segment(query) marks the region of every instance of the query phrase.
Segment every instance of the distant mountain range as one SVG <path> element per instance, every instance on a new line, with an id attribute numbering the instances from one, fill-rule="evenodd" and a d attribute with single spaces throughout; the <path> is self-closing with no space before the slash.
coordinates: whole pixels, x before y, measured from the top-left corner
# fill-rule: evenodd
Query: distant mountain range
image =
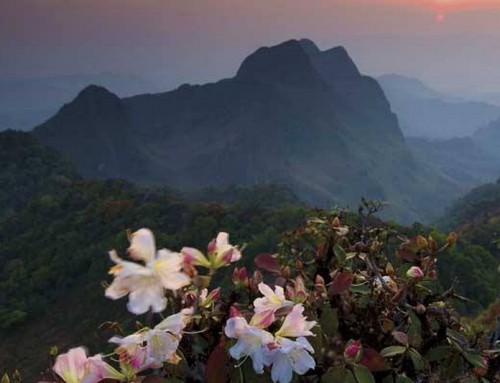
<path id="1" fill-rule="evenodd" d="M 34 130 L 34 135 L 43 143 L 57 149 L 73 161 L 85 177 L 112 178 L 121 177 L 143 184 L 164 184 L 185 190 L 236 185 L 245 186 L 273 182 L 289 185 L 303 201 L 317 206 L 348 205 L 356 207 L 361 197 L 390 201 L 390 215 L 407 221 L 431 219 L 440 214 L 435 209 L 464 190 L 414 158 L 407 146 L 396 117 L 376 80 L 361 74 L 343 47 L 337 47 L 321 52 L 311 40 L 292 40 L 270 48 L 261 48 L 245 59 L 235 77 L 204 85 L 185 85 L 171 92 L 120 98 L 102 87 L 89 86 L 54 116 Z"/>
<path id="2" fill-rule="evenodd" d="M 392 109 L 398 116 L 401 127 L 405 136 L 444 139 L 459 137 L 470 136 L 479 128 L 500 117 L 500 106 L 484 102 L 474 101 L 469 101 L 438 92 L 416 79 L 394 74 L 392 75 L 385 75 L 377 78 L 391 104 Z"/>
<path id="3" fill-rule="evenodd" d="M 143 78 L 132 75 L 105 73 L 91 75 L 87 74 L 81 74 L 36 78 L 0 79 L 0 131 L 8 129 L 29 130 L 43 122 L 56 113 L 62 104 L 69 102 L 83 88 L 91 84 L 99 84 L 108 88 L 120 95 L 124 96 L 147 92 L 158 91 L 156 87 Z"/>

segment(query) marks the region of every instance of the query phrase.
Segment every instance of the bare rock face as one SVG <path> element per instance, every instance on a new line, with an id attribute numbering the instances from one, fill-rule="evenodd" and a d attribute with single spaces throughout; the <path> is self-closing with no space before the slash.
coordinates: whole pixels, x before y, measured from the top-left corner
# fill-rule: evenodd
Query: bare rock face
<path id="1" fill-rule="evenodd" d="M 356 206 L 361 197 L 385 200 L 394 203 L 392 214 L 407 221 L 430 218 L 431 205 L 437 205 L 454 197 L 454 185 L 444 180 L 415 160 L 406 145 L 397 121 L 381 88 L 373 78 L 362 75 L 343 46 L 322 51 L 310 40 L 292 40 L 273 47 L 261 48 L 244 60 L 235 77 L 200 86 L 184 85 L 170 92 L 135 96 L 121 99 L 99 87 L 87 87 L 73 102 L 64 106 L 52 119 L 34 129 L 34 134 L 44 143 L 61 151 L 73 161 L 85 176 L 102 178 L 121 177 L 143 183 L 165 184 L 177 188 L 189 190 L 205 187 L 224 187 L 230 185 L 253 185 L 265 182 L 287 183 L 305 202 L 324 207 L 335 204 Z M 405 206 L 405 212 L 398 211 L 397 206 Z"/>

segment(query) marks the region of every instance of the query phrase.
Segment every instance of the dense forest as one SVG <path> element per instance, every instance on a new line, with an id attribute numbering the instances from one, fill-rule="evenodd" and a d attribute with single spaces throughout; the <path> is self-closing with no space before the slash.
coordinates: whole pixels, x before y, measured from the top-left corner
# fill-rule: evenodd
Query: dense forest
<path id="1" fill-rule="evenodd" d="M 5 132 L 1 136 L 3 155 L 7 157 L 0 176 L 5 185 L 0 222 L 0 357 L 10 369 L 18 367 L 28 376 L 35 376 L 45 365 L 49 348 L 53 345 L 63 348 L 82 342 L 92 348 L 106 341 L 105 331 L 97 330 L 102 323 L 119 319 L 123 312 L 122 305 L 104 299 L 103 293 L 106 271 L 111 264 L 106 252 L 113 248 L 126 248 L 127 231 L 147 227 L 155 231 L 158 243 L 173 250 L 185 245 L 201 248 L 219 231 L 229 231 L 233 243 L 246 244 L 243 265 L 251 265 L 256 254 L 284 251 L 280 242 L 307 219 L 320 216 L 326 212 L 305 207 L 292 192 L 283 186 L 265 185 L 249 189 L 233 187 L 223 190 L 212 189 L 187 195 L 163 188 L 142 188 L 120 180 L 100 181 L 82 180 L 65 161 L 54 152 L 37 144 L 26 133 Z M 496 270 L 498 266 L 498 215 L 494 207 L 500 199 L 500 183 L 476 189 L 457 203 L 439 225 L 447 231 L 457 228 L 459 235 L 458 244 L 438 260 L 438 271 L 442 290 L 453 285 L 458 293 L 469 299 L 466 303 L 457 300 L 456 309 L 469 316 L 475 316 L 494 302 L 500 292 Z M 423 235 L 444 243 L 447 236 L 435 228 L 416 224 L 410 227 L 403 227 L 371 217 L 370 224 L 396 235 Z M 359 211 L 343 212 L 347 220 L 357 224 L 362 224 L 364 208 Z M 396 249 L 388 249 L 394 257 Z M 372 205 L 365 200 L 365 208 Z"/>

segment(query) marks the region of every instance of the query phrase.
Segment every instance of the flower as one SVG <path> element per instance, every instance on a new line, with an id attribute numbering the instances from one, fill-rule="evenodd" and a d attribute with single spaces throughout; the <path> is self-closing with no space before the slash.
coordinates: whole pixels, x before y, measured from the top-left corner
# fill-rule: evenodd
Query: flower
<path id="1" fill-rule="evenodd" d="M 212 265 L 212 267 L 217 268 L 228 265 L 230 263 L 235 262 L 241 259 L 241 253 L 238 248 L 234 246 L 229 243 L 229 234 L 224 232 L 220 232 L 215 239 L 210 242 L 208 248 L 208 255 Z"/>
<path id="2" fill-rule="evenodd" d="M 291 312 L 286 316 L 284 321 L 280 329 L 276 332 L 275 337 L 294 337 L 315 336 L 310 330 L 316 325 L 316 321 L 306 321 L 306 319 L 303 315 L 304 308 L 302 304 L 298 304 L 293 307 Z"/>
<path id="3" fill-rule="evenodd" d="M 125 261 L 118 256 L 114 250 L 109 253 L 112 261 L 117 264 L 109 272 L 115 277 L 112 283 L 106 290 L 105 295 L 114 300 L 118 299 L 129 294 L 128 310 L 135 314 L 143 314 L 151 308 L 153 312 L 160 312 L 165 309 L 167 301 L 164 295 L 165 289 L 176 290 L 190 284 L 190 279 L 185 273 L 181 271 L 183 259 L 181 255 L 166 249 L 156 251 L 153 233 L 147 229 L 141 229 L 131 235 L 131 244 L 128 251 L 132 258 L 143 261 L 146 265 Z"/>
<path id="4" fill-rule="evenodd" d="M 147 349 L 144 345 L 145 341 L 145 333 L 135 333 L 124 338 L 118 337 L 112 337 L 108 342 L 119 345 L 115 351 L 119 356 L 120 364 L 127 378 L 131 379 L 138 373 L 151 367 L 152 363 L 151 359 L 147 356 Z"/>
<path id="5" fill-rule="evenodd" d="M 202 266 L 208 268 L 210 268 L 211 264 L 210 262 L 205 256 L 202 252 L 194 248 L 189 247 L 185 247 L 181 249 L 181 253 L 184 259 L 184 262 L 189 265 L 193 265 Z"/>
<path id="6" fill-rule="evenodd" d="M 188 323 L 193 313 L 193 308 L 182 309 L 179 313 L 167 317 L 152 329 L 135 333 L 124 338 L 116 337 L 111 338 L 109 342 L 119 344 L 118 353 L 126 356 L 126 363 L 131 369 L 132 376 L 141 371 L 148 368 L 160 368 L 165 361 L 176 365 L 181 358 L 176 354 L 182 336 L 182 332 Z"/>
<path id="7" fill-rule="evenodd" d="M 300 337 L 295 341 L 281 337 L 275 339 L 278 347 L 268 352 L 268 360 L 272 363 L 271 376 L 273 382 L 287 383 L 291 382 L 294 372 L 300 375 L 305 374 L 309 369 L 314 369 L 316 364 L 314 358 L 309 354 L 315 351 L 305 337 Z"/>
<path id="8" fill-rule="evenodd" d="M 268 344 L 272 344 L 275 338 L 268 332 L 255 326 L 249 325 L 243 317 L 232 317 L 226 321 L 225 332 L 226 336 L 238 340 L 229 350 L 230 355 L 237 360 L 247 356 L 252 359 L 253 367 L 256 373 L 262 374 L 263 372 L 264 365 L 268 365 L 265 353 Z"/>
<path id="9" fill-rule="evenodd" d="M 254 302 L 255 311 L 256 313 L 270 309 L 277 310 L 284 307 L 293 305 L 293 302 L 286 300 L 283 288 L 279 286 L 275 286 L 274 292 L 268 285 L 259 282 L 258 287 L 259 291 L 264 295 L 264 297 L 255 299 Z"/>
<path id="10" fill-rule="evenodd" d="M 224 232 L 220 232 L 215 239 L 212 240 L 208 245 L 208 258 L 200 251 L 194 248 L 189 247 L 185 247 L 180 251 L 186 264 L 191 265 L 204 266 L 202 267 L 217 269 L 221 267 L 229 265 L 229 263 L 237 261 L 241 259 L 241 253 L 237 247 L 229 244 L 229 234 Z"/>
<path id="11" fill-rule="evenodd" d="M 66 354 L 62 354 L 57 357 L 53 370 L 67 383 L 80 383 L 83 379 L 86 373 L 87 360 L 87 356 L 85 350 L 81 347 L 77 347 L 69 350 Z"/>
<path id="12" fill-rule="evenodd" d="M 362 359 L 363 353 L 363 349 L 361 341 L 357 340 L 359 341 L 350 340 L 347 344 L 345 349 L 344 352 L 344 358 L 347 362 L 352 363 L 357 363 Z"/>
<path id="13" fill-rule="evenodd" d="M 415 279 L 419 279 L 423 277 L 424 276 L 423 272 L 421 268 L 416 266 L 412 266 L 407 272 L 407 276 L 410 278 Z"/>
<path id="14" fill-rule="evenodd" d="M 106 379 L 122 380 L 125 376 L 103 360 L 100 354 L 91 357 L 87 357 L 84 347 L 77 347 L 69 350 L 66 354 L 62 354 L 57 357 L 53 370 L 67 383 L 96 383 Z"/>

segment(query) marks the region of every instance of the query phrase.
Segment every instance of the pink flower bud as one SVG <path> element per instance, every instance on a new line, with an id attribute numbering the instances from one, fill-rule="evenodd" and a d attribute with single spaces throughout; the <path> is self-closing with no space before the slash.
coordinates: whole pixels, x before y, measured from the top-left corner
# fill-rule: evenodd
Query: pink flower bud
<path id="1" fill-rule="evenodd" d="M 231 318 L 234 317 L 241 317 L 242 315 L 242 314 L 236 306 L 232 305 L 230 308 L 229 315 Z"/>
<path id="2" fill-rule="evenodd" d="M 363 353 L 363 348 L 361 342 L 362 341 L 357 340 L 359 341 L 350 340 L 347 345 L 344 351 L 344 359 L 349 363 L 357 363 L 362 359 Z"/>
<path id="3" fill-rule="evenodd" d="M 221 289 L 220 287 L 213 290 L 208 294 L 204 304 L 206 306 L 208 306 L 220 299 L 221 293 Z"/>
<path id="4" fill-rule="evenodd" d="M 410 278 L 415 279 L 419 279 L 423 277 L 424 276 L 423 272 L 420 267 L 414 266 L 407 271 L 407 276 Z"/>

